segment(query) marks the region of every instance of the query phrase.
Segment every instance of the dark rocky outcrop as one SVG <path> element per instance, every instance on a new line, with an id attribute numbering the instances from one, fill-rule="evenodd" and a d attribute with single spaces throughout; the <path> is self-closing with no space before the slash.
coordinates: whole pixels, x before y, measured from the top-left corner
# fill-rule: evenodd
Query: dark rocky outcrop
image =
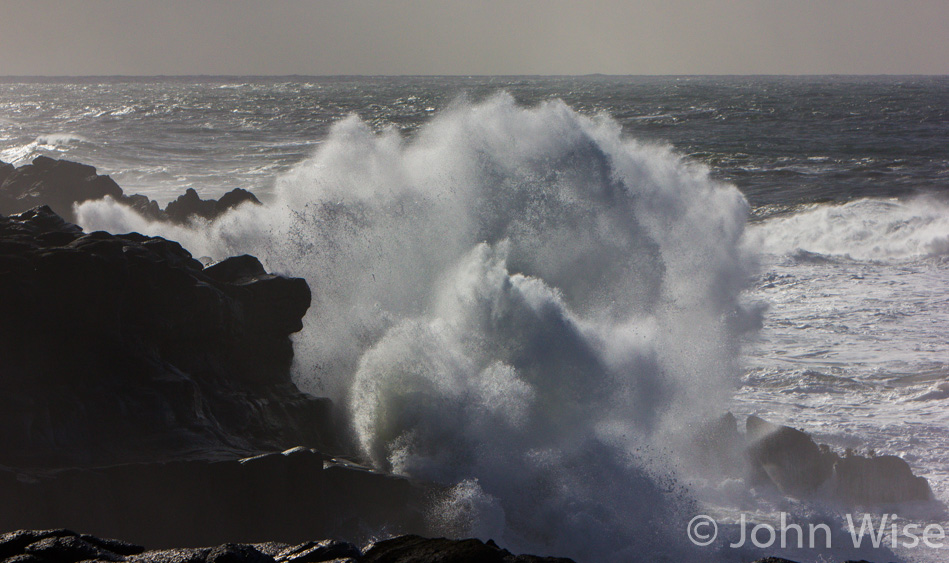
<path id="1" fill-rule="evenodd" d="M 299 330 L 311 297 L 306 281 L 267 274 L 255 257 L 234 257 L 206 269 L 176 242 L 134 234 L 116 236 L 102 232 L 86 234 L 45 207 L 0 219 L 0 355 L 3 359 L 0 393 L 0 463 L 20 467 L 91 465 L 172 458 L 199 452 L 204 458 L 217 452 L 230 457 L 299 444 L 332 448 L 329 401 L 301 394 L 290 379 L 289 369 L 293 356 L 290 334 Z"/>
<path id="2" fill-rule="evenodd" d="M 23 212 L 38 206 L 48 206 L 57 214 L 71 222 L 77 221 L 73 209 L 75 204 L 108 197 L 152 220 L 186 223 L 194 217 L 213 220 L 228 210 L 248 202 L 259 205 L 259 200 L 250 192 L 239 188 L 225 194 L 218 200 L 201 200 L 194 188 L 189 190 L 162 210 L 156 202 L 141 194 L 127 195 L 108 175 L 99 175 L 93 166 L 42 156 L 38 156 L 32 163 L 16 168 L 9 164 L 0 162 L 0 215 L 9 215 Z"/>
<path id="3" fill-rule="evenodd" d="M 754 482 L 769 481 L 785 494 L 800 497 L 813 493 L 832 475 L 833 461 L 823 455 L 818 445 L 805 433 L 791 427 L 775 425 L 753 415 L 746 420 L 746 433 L 748 440 L 747 454 L 750 459 Z"/>
<path id="4" fill-rule="evenodd" d="M 369 470 L 320 452 L 340 450 L 331 421 L 331 402 L 301 393 L 289 377 L 293 351 L 290 335 L 302 328 L 302 318 L 310 303 L 310 291 L 304 280 L 268 274 L 256 257 L 235 256 L 205 268 L 176 242 L 134 234 L 85 233 L 44 207 L 0 219 L 0 445 L 0 520 L 0 529 L 68 527 L 160 546 L 196 546 L 231 541 L 298 541 L 334 534 L 355 538 L 380 529 L 426 533 L 424 508 L 435 489 Z M 108 546 L 70 534 L 31 538 L 21 557 L 45 561 L 67 558 L 114 560 L 105 550 L 124 555 L 122 546 Z M 208 561 L 246 560 L 247 552 L 228 550 L 208 555 Z M 316 556 L 312 549 L 294 557 L 304 563 Z M 306 445 L 275 454 L 255 455 L 297 444 Z"/>
<path id="5" fill-rule="evenodd" d="M 489 563 L 569 563 L 571 559 L 552 557 L 541 557 L 530 555 L 514 555 L 498 546 L 491 540 L 485 543 L 477 539 L 453 540 L 442 538 L 429 539 L 417 536 L 401 536 L 376 543 L 359 559 L 360 563 L 415 563 L 420 562 L 443 563 L 466 563 L 470 562 Z"/>
<path id="6" fill-rule="evenodd" d="M 0 161 L 0 185 L 4 184 L 3 183 L 10 174 L 14 172 L 15 168 L 12 164 L 6 163 Z"/>
<path id="7" fill-rule="evenodd" d="M 842 457 L 837 456 L 833 465 L 832 488 L 837 498 L 854 505 L 883 505 L 901 502 L 908 500 L 928 500 L 933 496 L 925 478 L 915 476 L 907 462 L 899 457 L 887 455 L 883 456 L 863 457 L 856 454 Z"/>
<path id="8" fill-rule="evenodd" d="M 107 196 L 120 201 L 123 197 L 123 190 L 108 176 L 97 175 L 95 167 L 63 160 L 56 160 L 42 155 L 33 160 L 32 164 L 25 165 L 8 172 L 0 185 L 0 213 L 5 215 L 22 212 L 41 205 L 48 206 L 61 216 L 73 221 L 73 204 L 91 200 L 101 199 Z"/>
<path id="9" fill-rule="evenodd" d="M 226 193 L 218 200 L 202 200 L 193 188 L 188 188 L 185 193 L 167 205 L 164 211 L 166 219 L 177 223 L 186 223 L 193 217 L 197 216 L 211 221 L 229 209 L 240 205 L 246 202 L 250 202 L 254 204 L 260 204 L 259 200 L 250 192 L 239 188 Z"/>
<path id="10" fill-rule="evenodd" d="M 704 472 L 733 477 L 743 477 L 753 486 L 773 486 L 786 495 L 798 498 L 818 496 L 852 506 L 882 506 L 894 503 L 931 500 L 932 493 L 925 478 L 915 476 L 907 462 L 895 456 L 860 456 L 849 450 L 841 455 L 825 445 L 820 445 L 804 432 L 787 426 L 776 425 L 753 415 L 747 418 L 745 435 L 739 434 L 734 417 L 729 413 L 699 428 L 693 441 L 696 461 Z"/>
<path id="11" fill-rule="evenodd" d="M 827 446 L 817 444 L 809 435 L 796 429 L 772 424 L 751 415 L 747 420 L 748 452 L 753 475 L 764 475 L 783 492 L 792 496 L 805 497 L 819 492 L 839 502 L 854 506 L 879 506 L 894 503 L 931 500 L 932 494 L 925 478 L 914 476 L 909 465 L 903 460 L 894 456 L 860 456 L 849 450 L 842 456 Z"/>
<path id="12" fill-rule="evenodd" d="M 399 536 L 375 542 L 362 549 L 353 544 L 335 540 L 309 541 L 295 544 L 271 541 L 260 543 L 225 543 L 212 547 L 157 549 L 150 550 L 118 540 L 100 538 L 63 529 L 49 530 L 21 530 L 0 535 L 0 559 L 8 562 L 67 563 L 89 560 L 88 555 L 96 552 L 95 560 L 137 563 L 574 563 L 572 559 L 529 555 L 515 555 L 501 548 L 490 539 L 486 543 L 476 539 L 451 540 L 443 538 L 430 539 L 412 535 Z M 796 563 L 779 557 L 767 557 L 751 563 Z M 842 563 L 870 563 L 866 561 L 846 561 Z M 649 554 L 643 554 L 642 561 L 650 560 Z"/>
<path id="13" fill-rule="evenodd" d="M 80 536 L 68 529 L 38 531 L 22 530 L 0 536 L 0 558 L 47 563 L 71 563 L 94 558 L 101 561 L 122 561 L 148 563 L 453 563 L 573 563 L 571 559 L 522 555 L 517 556 L 499 548 L 491 540 L 486 544 L 474 539 L 464 540 L 427 539 L 416 536 L 402 536 L 376 543 L 364 551 L 352 544 L 330 540 L 293 545 L 275 542 L 253 544 L 227 543 L 215 547 L 150 550 L 139 549 L 136 553 L 123 553 L 102 548 L 117 540 L 102 540 L 89 536 Z M 58 545 L 55 550 L 46 549 L 48 545 Z"/>

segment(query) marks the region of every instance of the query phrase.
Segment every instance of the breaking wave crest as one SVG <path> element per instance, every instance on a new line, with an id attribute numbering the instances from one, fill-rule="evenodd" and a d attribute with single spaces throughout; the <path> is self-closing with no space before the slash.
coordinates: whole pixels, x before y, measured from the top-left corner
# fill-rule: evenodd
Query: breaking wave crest
<path id="1" fill-rule="evenodd" d="M 841 204 L 827 204 L 811 206 L 793 214 L 771 218 L 748 228 L 749 243 L 765 252 L 781 255 L 786 254 L 804 256 L 814 259 L 815 255 L 847 258 L 855 260 L 901 260 L 917 258 L 949 256 L 949 204 L 931 197 L 921 197 L 911 200 L 877 199 L 861 199 Z"/>
<path id="2" fill-rule="evenodd" d="M 377 467 L 454 486 L 432 514 L 450 532 L 488 536 L 515 550 L 563 554 L 587 561 L 624 561 L 683 552 L 689 497 L 675 482 L 676 456 L 690 422 L 721 410 L 737 376 L 735 318 L 744 314 L 737 300 L 750 272 L 741 244 L 748 207 L 736 188 L 711 181 L 705 168 L 689 164 L 666 148 L 642 145 L 623 136 L 614 120 L 580 116 L 560 101 L 523 109 L 505 94 L 481 103 L 457 102 L 407 141 L 392 129 L 378 134 L 355 116 L 339 122 L 315 154 L 277 181 L 274 202 L 235 210 L 211 224 L 182 228 L 150 223 L 112 201 L 87 202 L 76 210 L 86 230 L 137 231 L 174 238 L 197 255 L 257 254 L 269 269 L 307 278 L 314 292 L 313 304 L 296 339 L 295 378 L 302 388 L 343 404 L 354 445 Z"/>

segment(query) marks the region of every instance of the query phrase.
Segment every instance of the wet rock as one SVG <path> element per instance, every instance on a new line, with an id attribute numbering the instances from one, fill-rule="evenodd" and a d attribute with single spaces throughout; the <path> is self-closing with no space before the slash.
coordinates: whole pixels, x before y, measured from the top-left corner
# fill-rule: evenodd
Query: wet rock
<path id="1" fill-rule="evenodd" d="M 0 161 L 0 185 L 4 184 L 3 183 L 10 174 L 14 172 L 15 168 L 12 164 Z"/>
<path id="2" fill-rule="evenodd" d="M 747 454 L 751 464 L 753 479 L 759 482 L 766 479 L 772 483 L 785 494 L 798 497 L 809 495 L 816 491 L 831 476 L 833 469 L 833 460 L 822 453 L 818 445 L 805 433 L 791 427 L 774 425 L 755 416 L 749 416 L 746 423 L 746 434 L 749 442 Z"/>
<path id="3" fill-rule="evenodd" d="M 74 221 L 73 204 L 110 197 L 117 199 L 123 198 L 123 190 L 108 176 L 98 175 L 94 167 L 74 162 L 39 156 L 30 164 L 8 171 L 0 187 L 0 213 L 5 215 L 22 212 L 41 205 L 49 206 L 54 212 L 70 221 Z"/>
<path id="4" fill-rule="evenodd" d="M 48 530 L 18 530 L 0 535 L 0 559 L 5 559 L 24 552 L 25 547 L 39 541 L 48 538 L 71 537 L 78 536 L 75 532 L 65 529 L 50 529 Z"/>
<path id="5" fill-rule="evenodd" d="M 32 163 L 16 168 L 9 164 L 0 162 L 0 215 L 17 214 L 39 206 L 48 206 L 58 215 L 71 222 L 75 222 L 74 205 L 107 197 L 134 210 L 141 215 L 153 221 L 166 221 L 184 224 L 196 217 L 212 221 L 228 210 L 246 203 L 261 204 L 251 192 L 238 188 L 226 193 L 219 199 L 202 200 L 194 189 L 188 189 L 185 193 L 162 210 L 156 202 L 141 194 L 127 195 L 108 175 L 99 175 L 93 166 L 39 156 Z"/>
<path id="6" fill-rule="evenodd" d="M 256 259 L 247 256 L 225 261 L 208 271 L 176 242 L 134 234 L 87 233 L 57 216 L 48 206 L 0 219 L 0 292 L 5 298 L 0 314 L 0 355 L 5 361 L 0 383 L 0 462 L 15 466 L 97 465 L 148 460 L 200 451 L 207 455 L 279 449 L 292 445 L 334 446 L 328 401 L 301 394 L 289 377 L 293 351 L 290 334 L 300 329 L 311 298 L 306 281 L 267 274 Z"/>
<path id="7" fill-rule="evenodd" d="M 543 558 L 529 555 L 516 556 L 505 550 L 500 548 L 492 541 L 485 543 L 477 539 L 451 540 L 443 538 L 431 539 L 409 535 L 394 538 L 375 543 L 363 556 L 360 563 L 468 563 L 472 562 L 487 563 L 567 563 L 573 561 L 565 558 L 547 557 Z"/>
<path id="8" fill-rule="evenodd" d="M 393 533 L 431 533 L 424 515 L 432 496 L 442 492 L 439 488 L 368 470 L 348 467 L 314 449 L 300 447 L 281 452 L 225 461 L 186 461 L 155 463 L 139 463 L 87 469 L 76 469 L 37 474 L 27 481 L 0 469 L 0 500 L 20 508 L 15 511 L 0 511 L 0 529 L 36 527 L 57 523 L 95 532 L 95 537 L 81 536 L 82 541 L 123 556 L 135 556 L 144 544 L 158 547 L 215 545 L 226 541 L 252 543 L 274 538 L 288 544 L 256 547 L 262 554 L 309 561 L 321 554 L 353 555 L 352 547 L 334 542 L 302 544 L 312 537 L 345 537 L 360 541 L 367 540 L 371 530 L 386 529 Z M 66 530 L 9 538 L 0 544 L 0 553 L 14 554 L 30 543 L 52 536 L 76 535 Z M 102 536 L 129 538 L 137 544 L 97 539 Z M 291 550 L 290 542 L 300 544 Z"/>
<path id="9" fill-rule="evenodd" d="M 232 544 L 228 543 L 214 548 L 207 554 L 206 563 L 274 563 L 274 558 L 264 554 L 254 547 L 249 545 L 237 544 Z"/>
<path id="10" fill-rule="evenodd" d="M 186 223 L 194 217 L 198 217 L 209 220 L 213 220 L 228 210 L 243 204 L 248 203 L 260 205 L 260 201 L 251 192 L 238 188 L 226 193 L 218 200 L 202 200 L 193 188 L 188 188 L 186 192 L 167 205 L 164 211 L 165 217 L 170 221 L 182 224 Z"/>
<path id="11" fill-rule="evenodd" d="M 173 548 L 175 549 L 151 550 L 130 558 L 126 559 L 131 562 L 142 563 L 204 563 L 208 555 L 211 551 L 211 548 Z"/>
<path id="12" fill-rule="evenodd" d="M 931 500 L 932 493 L 926 479 L 914 475 L 908 463 L 895 456 L 876 456 L 864 457 L 849 451 L 841 456 L 826 445 L 819 445 L 806 433 L 789 427 L 776 425 L 755 416 L 749 416 L 746 423 L 747 457 L 750 469 L 749 481 L 755 485 L 772 484 L 784 493 L 799 498 L 807 497 L 818 492 L 827 498 L 852 506 L 878 506 L 896 503 Z"/>
<path id="13" fill-rule="evenodd" d="M 932 493 L 925 478 L 915 476 L 907 462 L 895 456 L 864 457 L 852 455 L 840 458 L 834 463 L 832 480 L 834 495 L 849 504 L 866 506 L 871 505 L 875 506 L 910 501 L 924 501 L 932 499 Z"/>
<path id="14" fill-rule="evenodd" d="M 145 550 L 143 546 L 138 545 L 120 540 L 115 539 L 101 538 L 86 534 L 81 534 L 80 538 L 90 544 L 101 549 L 117 554 L 125 556 L 136 555 L 141 553 Z"/>
<path id="15" fill-rule="evenodd" d="M 408 535 L 377 542 L 364 554 L 352 544 L 334 540 L 310 541 L 292 547 L 272 542 L 256 545 L 228 543 L 210 548 L 182 548 L 148 551 L 119 560 L 140 563 L 318 563 L 324 562 L 343 563 L 572 563 L 571 559 L 525 555 L 514 555 L 498 546 L 490 539 L 486 544 L 476 539 L 451 540 L 442 538 L 428 539 L 420 536 Z M 74 563 L 79 553 L 91 553 L 90 546 L 97 541 L 91 541 L 82 547 L 82 540 L 74 535 L 63 538 L 53 537 L 42 540 L 50 545 L 63 541 L 72 542 L 76 547 L 62 551 L 46 550 L 42 556 L 20 549 L 10 556 L 18 561 L 43 561 L 47 563 Z M 785 560 L 769 559 L 759 563 L 775 563 Z"/>
<path id="16" fill-rule="evenodd" d="M 31 554 L 21 554 L 3 560 L 4 563 L 48 563 L 48 561 L 38 556 Z"/>
<path id="17" fill-rule="evenodd" d="M 208 266 L 205 270 L 205 274 L 221 282 L 231 283 L 254 279 L 267 275 L 260 261 L 255 257 L 248 255 L 241 255 L 228 258 Z"/>
<path id="18" fill-rule="evenodd" d="M 24 548 L 25 554 L 36 556 L 43 560 L 67 563 L 91 559 L 103 561 L 120 561 L 125 560 L 122 556 L 100 548 L 76 536 L 64 536 L 62 537 L 49 537 L 30 544 Z"/>
<path id="19" fill-rule="evenodd" d="M 276 555 L 274 559 L 279 563 L 315 563 L 343 559 L 360 559 L 361 551 L 355 546 L 349 543 L 335 540 L 325 540 L 318 542 L 309 542 L 289 548 Z"/>

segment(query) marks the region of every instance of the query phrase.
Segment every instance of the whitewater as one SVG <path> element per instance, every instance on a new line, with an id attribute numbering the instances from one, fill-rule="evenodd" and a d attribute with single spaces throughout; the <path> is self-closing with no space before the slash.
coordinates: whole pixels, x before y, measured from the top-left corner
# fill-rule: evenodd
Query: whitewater
<path id="1" fill-rule="evenodd" d="M 202 127 L 224 127 L 210 113 L 228 107 L 215 86 L 189 87 L 190 96 L 207 104 L 196 136 L 159 173 L 150 159 L 118 165 L 133 191 L 162 196 L 185 184 L 216 196 L 229 165 L 247 182 L 259 182 L 264 206 L 242 206 L 214 222 L 177 226 L 150 222 L 110 200 L 81 204 L 76 213 L 86 231 L 139 232 L 178 240 L 197 257 L 258 256 L 268 270 L 306 278 L 315 295 L 302 332 L 295 336 L 294 380 L 306 391 L 335 400 L 339 420 L 362 459 L 383 470 L 452 486 L 445 498 L 435 499 L 431 518 L 448 534 L 490 538 L 515 551 L 572 556 L 579 561 L 749 560 L 761 552 L 697 547 L 686 539 L 686 524 L 698 513 L 714 514 L 727 534 L 742 512 L 765 521 L 782 511 L 841 530 L 841 507 L 789 499 L 733 480 L 713 480 L 694 471 L 694 429 L 727 411 L 801 428 L 832 447 L 899 455 L 930 481 L 937 501 L 900 509 L 905 518 L 944 524 L 949 490 L 949 372 L 945 329 L 949 324 L 949 207 L 943 195 L 946 161 L 938 153 L 925 162 L 894 155 L 884 165 L 865 162 L 866 154 L 794 154 L 743 153 L 727 133 L 699 148 L 678 142 L 698 129 L 714 135 L 717 120 L 755 106 L 710 109 L 694 96 L 661 113 L 649 106 L 630 116 L 609 103 L 587 104 L 581 92 L 533 101 L 515 83 L 503 89 L 479 83 L 484 95 L 435 90 L 409 101 L 404 84 L 394 86 L 413 117 L 408 126 L 371 105 L 332 114 L 295 140 L 255 137 L 253 158 L 242 138 L 205 149 L 229 156 L 201 173 Z M 5 161 L 47 153 L 98 164 L 84 155 L 108 153 L 103 134 L 82 128 L 85 118 L 115 129 L 150 98 L 43 128 L 20 120 L 6 130 Z M 939 550 L 883 550 L 782 553 L 798 561 L 847 557 L 932 562 L 945 557 Z M 894 172 L 893 159 L 928 186 L 876 188 L 870 180 Z M 315 85 L 236 85 L 251 94 L 315 89 Z M 778 196 L 776 176 L 789 186 Z"/>

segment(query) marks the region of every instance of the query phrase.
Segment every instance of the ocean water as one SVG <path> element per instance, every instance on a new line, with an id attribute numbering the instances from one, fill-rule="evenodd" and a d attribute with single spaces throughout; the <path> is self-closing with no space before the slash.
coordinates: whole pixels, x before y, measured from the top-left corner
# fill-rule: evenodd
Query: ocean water
<path id="1" fill-rule="evenodd" d="M 379 469 L 455 485 L 431 516 L 449 533 L 490 537 L 515 550 L 573 556 L 579 561 L 750 560 L 757 552 L 690 544 L 685 526 L 696 513 L 712 514 L 727 526 L 745 512 L 765 522 L 786 511 L 806 521 L 840 522 L 844 509 L 816 501 L 793 501 L 735 480 L 699 479 L 690 468 L 690 439 L 700 423 L 726 411 L 792 425 L 837 448 L 899 455 L 930 481 L 937 502 L 895 509 L 905 521 L 949 525 L 949 343 L 949 78 L 899 77 L 254 78 L 80 79 L 0 82 L 0 160 L 22 164 L 41 154 L 93 164 L 125 188 L 167 203 L 189 186 L 208 198 L 238 186 L 257 192 L 265 206 L 239 208 L 211 225 L 155 225 L 109 201 L 83 204 L 77 211 L 86 230 L 137 231 L 178 239 L 198 257 L 253 253 L 274 271 L 307 278 L 315 299 L 296 341 L 295 379 L 305 390 L 335 399 L 355 450 Z M 939 561 L 946 551 L 921 547 L 863 551 L 787 550 L 791 559 Z"/>

